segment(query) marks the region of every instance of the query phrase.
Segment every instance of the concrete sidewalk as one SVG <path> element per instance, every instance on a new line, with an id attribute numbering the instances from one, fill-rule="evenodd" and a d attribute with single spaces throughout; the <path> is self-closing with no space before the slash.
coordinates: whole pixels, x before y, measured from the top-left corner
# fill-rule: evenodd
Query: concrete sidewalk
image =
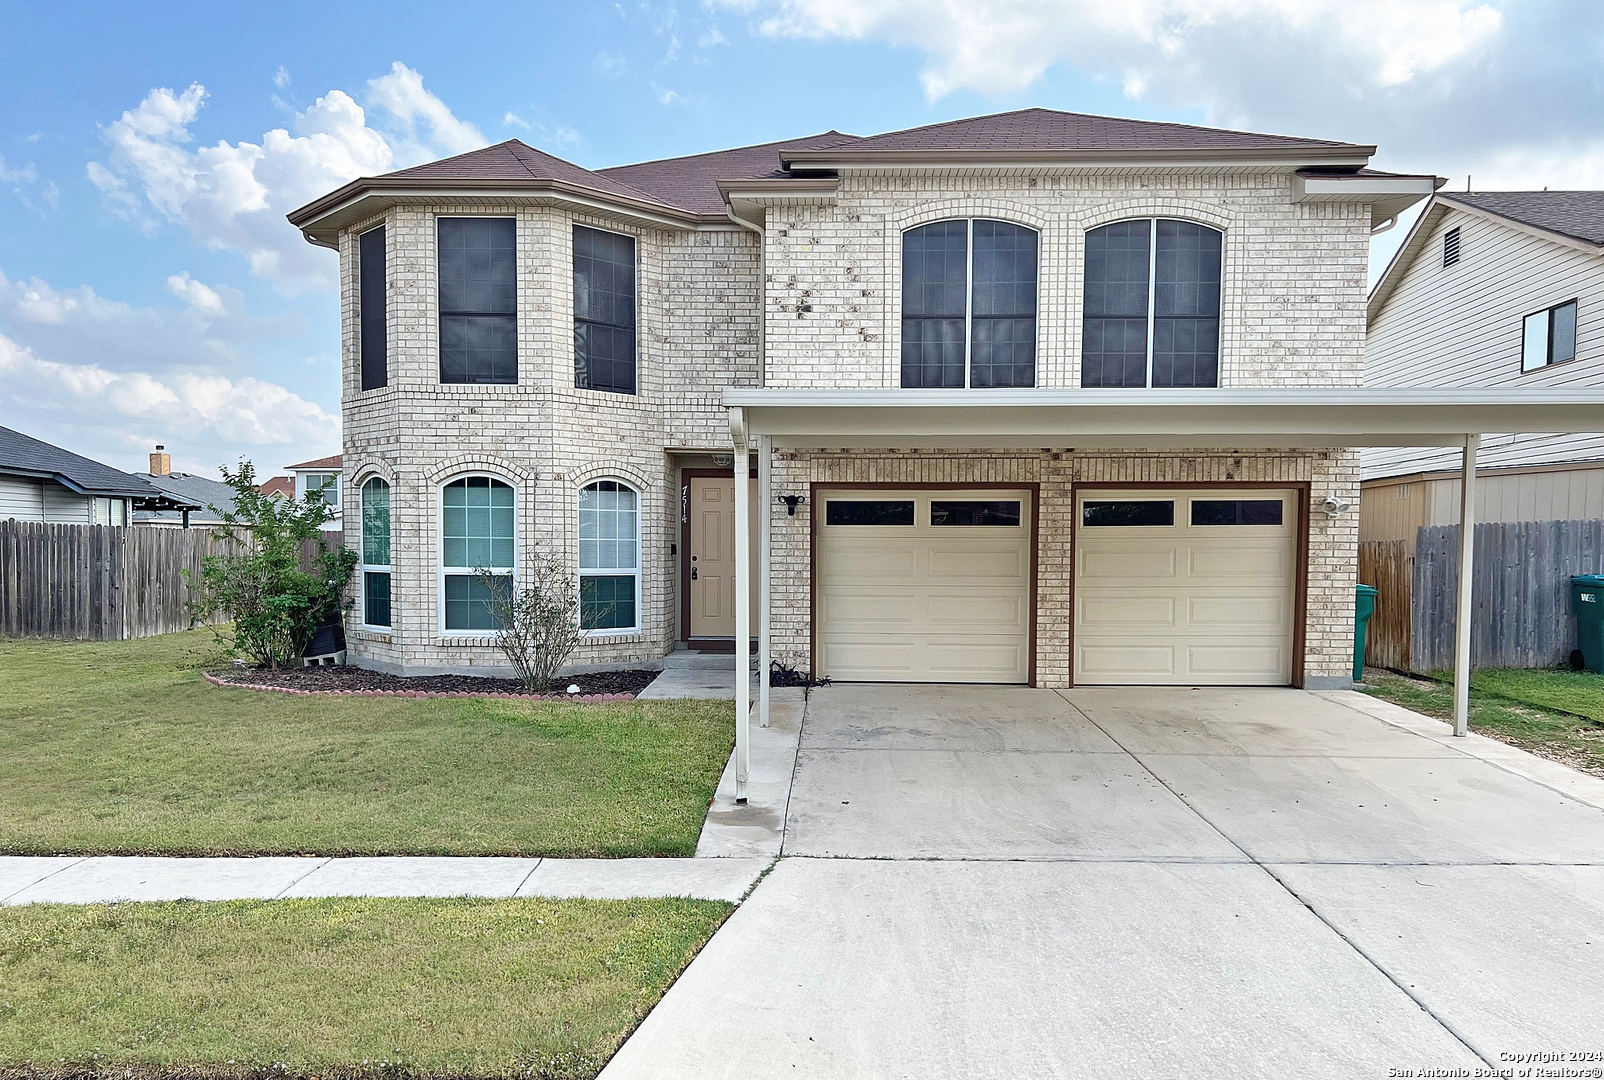
<path id="1" fill-rule="evenodd" d="M 684 896 L 738 902 L 773 860 L 765 857 L 702 859 L 556 859 L 480 857 L 349 857 L 176 858 L 112 856 L 88 857 L 54 856 L 50 857 L 0 857 L 0 905 L 129 901 L 259 899 L 337 896 L 408 897 L 535 897 L 611 899 Z"/>

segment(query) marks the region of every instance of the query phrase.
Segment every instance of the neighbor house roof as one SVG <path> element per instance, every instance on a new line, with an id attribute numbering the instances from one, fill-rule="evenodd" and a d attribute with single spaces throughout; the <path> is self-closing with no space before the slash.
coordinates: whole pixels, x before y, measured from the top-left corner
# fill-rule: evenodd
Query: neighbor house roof
<path id="1" fill-rule="evenodd" d="M 338 469 L 342 467 L 342 455 L 337 454 L 287 466 L 288 470 L 295 471 L 327 469 Z"/>
<path id="2" fill-rule="evenodd" d="M 257 491 L 264 495 L 294 499 L 295 480 L 289 476 L 275 476 L 257 485 Z"/>
<path id="3" fill-rule="evenodd" d="M 83 495 L 134 499 L 136 506 L 173 507 L 196 505 L 181 497 L 169 496 L 138 477 L 8 428 L 0 427 L 0 474 L 51 480 Z"/>
<path id="4" fill-rule="evenodd" d="M 1285 163 L 1362 168 L 1376 148 L 1361 144 L 1030 108 L 861 137 L 835 131 L 724 150 L 594 170 L 587 169 L 514 140 L 380 176 L 359 178 L 287 215 L 315 243 L 332 244 L 339 231 L 369 217 L 387 204 L 447 190 L 462 194 L 549 193 L 553 198 L 601 202 L 651 219 L 692 224 L 726 216 L 726 201 L 719 185 L 745 180 L 818 184 L 817 175 L 845 164 L 866 165 L 894 161 L 1032 161 L 1070 163 L 1133 162 Z"/>
<path id="5" fill-rule="evenodd" d="M 233 510 L 233 489 L 220 481 L 192 474 L 183 473 L 157 474 L 139 473 L 134 475 L 167 494 L 194 504 L 199 510 L 199 516 L 207 520 L 218 520 L 221 515 L 210 512 L 209 508 L 215 506 L 220 513 Z M 181 520 L 182 512 L 171 510 L 149 510 L 136 513 L 138 520 Z M 190 520 L 194 521 L 197 515 L 192 511 Z"/>
<path id="6" fill-rule="evenodd" d="M 1441 193 L 1440 197 L 1450 202 L 1468 205 L 1510 220 L 1604 247 L 1604 191 L 1507 191 L 1509 192 Z"/>

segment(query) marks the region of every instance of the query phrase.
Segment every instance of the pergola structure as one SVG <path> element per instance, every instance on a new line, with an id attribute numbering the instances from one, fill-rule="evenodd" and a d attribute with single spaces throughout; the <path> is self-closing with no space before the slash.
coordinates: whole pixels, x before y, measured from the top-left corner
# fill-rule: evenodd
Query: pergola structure
<path id="1" fill-rule="evenodd" d="M 1547 432 L 1604 432 L 1604 389 L 1386 388 L 1119 390 L 815 390 L 727 388 L 723 395 L 734 446 L 734 476 L 749 476 L 751 454 L 758 455 L 759 498 L 765 509 L 772 498 L 770 475 L 773 453 L 782 449 L 969 450 L 1000 448 L 1059 448 L 1127 450 L 1267 448 L 1280 449 L 1333 449 L 1378 446 L 1461 446 L 1464 466 L 1454 679 L 1454 734 L 1467 733 L 1477 449 L 1484 434 Z M 750 761 L 751 680 L 741 675 L 750 668 L 753 569 L 749 544 L 736 543 L 736 713 L 735 770 L 737 801 L 745 801 Z M 758 713 L 764 727 L 769 719 L 770 590 L 768 513 L 764 513 L 758 553 Z M 750 536 L 751 500 L 747 483 L 735 483 L 735 535 Z"/>

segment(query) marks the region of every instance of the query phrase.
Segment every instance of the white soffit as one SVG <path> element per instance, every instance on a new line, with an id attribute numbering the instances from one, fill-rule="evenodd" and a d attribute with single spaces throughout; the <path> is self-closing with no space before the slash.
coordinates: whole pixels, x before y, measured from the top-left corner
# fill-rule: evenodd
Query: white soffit
<path id="1" fill-rule="evenodd" d="M 776 447 L 951 449 L 972 448 L 1317 448 L 1455 445 L 1470 433 L 1604 431 L 1604 387 L 1533 390 L 1431 388 L 1411 389 L 1077 390 L 913 390 L 821 391 L 730 388 L 723 393 L 736 441 L 768 434 Z"/>

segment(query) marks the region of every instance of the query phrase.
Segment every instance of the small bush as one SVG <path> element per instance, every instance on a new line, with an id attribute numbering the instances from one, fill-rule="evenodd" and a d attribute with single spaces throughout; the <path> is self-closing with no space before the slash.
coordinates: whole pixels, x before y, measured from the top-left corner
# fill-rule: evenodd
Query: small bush
<path id="1" fill-rule="evenodd" d="M 228 641 L 233 652 L 259 665 L 276 668 L 297 659 L 321 622 L 348 606 L 343 594 L 357 563 L 356 553 L 343 547 L 331 548 L 319 527 L 332 516 L 319 491 L 309 492 L 303 502 L 266 496 L 257 491 L 253 464 L 243 460 L 237 470 L 221 469 L 225 481 L 234 491 L 234 509 L 220 512 L 223 523 L 212 532 L 239 545 L 237 554 L 207 556 L 203 563 L 194 611 L 201 618 L 223 611 L 233 621 Z M 303 567 L 302 550 L 309 541 L 316 545 L 310 570 Z"/>
<path id="2" fill-rule="evenodd" d="M 496 624 L 496 642 L 529 691 L 547 690 L 584 635 L 579 622 L 579 595 L 574 576 L 560 558 L 546 551 L 535 551 L 524 589 L 515 589 L 510 575 L 493 573 L 480 567 L 474 572 L 488 593 L 487 605 Z"/>

